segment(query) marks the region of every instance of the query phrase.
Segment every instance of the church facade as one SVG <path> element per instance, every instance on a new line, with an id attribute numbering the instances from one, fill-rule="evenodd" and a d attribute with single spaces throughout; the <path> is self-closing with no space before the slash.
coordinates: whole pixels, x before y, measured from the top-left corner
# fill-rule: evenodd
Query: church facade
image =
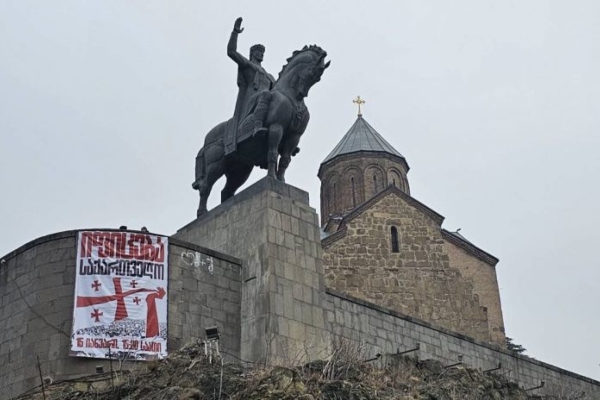
<path id="1" fill-rule="evenodd" d="M 479 248 L 457 232 L 451 232 L 442 228 L 444 217 L 411 196 L 407 175 L 409 167 L 405 158 L 395 149 L 359 114 L 354 124 L 320 166 L 318 176 L 321 181 L 321 211 L 323 262 L 326 283 L 328 287 L 378 305 L 482 341 L 503 345 L 505 340 L 503 319 L 495 267 L 498 259 Z"/>

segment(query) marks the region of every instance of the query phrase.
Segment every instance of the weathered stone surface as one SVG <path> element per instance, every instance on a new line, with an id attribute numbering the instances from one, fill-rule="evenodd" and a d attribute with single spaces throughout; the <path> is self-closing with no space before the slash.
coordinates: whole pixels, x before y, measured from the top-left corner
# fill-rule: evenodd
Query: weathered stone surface
<path id="1" fill-rule="evenodd" d="M 498 285 L 494 268 L 498 260 L 456 235 L 441 229 L 443 217 L 411 197 L 407 174 L 409 168 L 405 158 L 367 124 L 359 113 L 357 121 L 319 168 L 318 176 L 321 180 L 321 223 L 326 235 L 330 235 L 324 242 L 325 251 L 324 262 L 328 285 L 342 291 L 477 338 L 503 344 L 505 340 Z M 400 248 L 398 252 L 392 251 L 392 227 L 397 229 Z M 391 187 L 398 188 L 394 201 L 388 194 Z"/>
<path id="2" fill-rule="evenodd" d="M 314 292 L 322 292 L 324 288 L 318 221 L 315 211 L 308 204 L 308 196 L 305 192 L 271 178 L 264 178 L 221 205 L 179 230 L 174 236 L 200 245 L 218 250 L 244 260 L 242 294 L 242 312 L 241 357 L 245 360 L 255 361 L 280 359 L 297 360 L 315 357 L 327 347 L 329 335 L 323 328 L 323 311 Z"/>
<path id="3" fill-rule="evenodd" d="M 501 373 L 530 389 L 544 379 L 548 390 L 569 390 L 573 393 L 585 392 L 592 398 L 600 397 L 599 382 L 523 356 L 517 356 L 492 344 L 444 328 L 430 319 L 426 322 L 374 302 L 325 288 L 319 234 L 314 211 L 309 207 L 307 193 L 276 181 L 263 180 L 179 232 L 200 244 L 185 243 L 175 238 L 170 238 L 169 337 L 171 350 L 201 337 L 203 327 L 217 324 L 222 335 L 222 353 L 249 360 L 244 354 L 277 362 L 298 363 L 302 360 L 332 357 L 335 342 L 340 338 L 355 343 L 354 347 L 364 349 L 363 360 L 380 353 L 382 362 L 396 352 L 414 349 L 418 342 L 421 348 L 413 353 L 422 360 L 435 359 L 446 365 L 455 364 L 461 354 L 463 365 L 485 371 L 502 363 Z M 40 384 L 35 357 L 39 355 L 43 374 L 57 380 L 79 374 L 94 374 L 96 364 L 110 370 L 107 361 L 68 358 L 68 336 L 56 331 L 56 327 L 69 333 L 73 302 L 72 290 L 75 262 L 75 232 L 67 232 L 36 240 L 7 255 L 5 264 L 0 267 L 0 331 L 0 398 L 10 398 Z M 400 276 L 417 283 L 403 286 L 427 293 L 430 288 L 469 299 L 476 313 L 476 304 L 488 306 L 495 299 L 475 290 L 475 282 L 492 281 L 491 266 L 473 263 L 473 252 L 440 238 L 441 216 L 423 209 L 412 218 L 398 220 L 387 216 L 386 207 L 415 207 L 414 200 L 399 196 L 406 204 L 400 205 L 393 199 L 384 207 L 365 214 L 365 226 L 346 225 L 360 238 L 371 228 L 373 251 L 355 252 L 368 241 L 344 242 L 347 254 L 341 254 L 340 262 L 351 256 L 365 260 L 356 266 L 370 273 L 361 283 L 352 278 L 352 263 L 341 262 L 326 273 L 340 276 L 352 288 L 379 286 L 377 301 L 401 292 L 391 283 L 401 281 Z M 177 362 L 187 370 L 173 386 L 162 389 L 161 396 L 196 396 L 198 392 L 186 390 L 198 381 L 191 363 L 200 355 L 197 347 Z M 385 229 L 387 223 L 399 223 L 401 252 L 390 255 Z M 193 266 L 183 262 L 188 252 L 199 252 L 214 258 L 212 271 L 205 265 Z M 215 374 L 201 375 L 200 383 L 219 387 L 218 365 Z M 421 298 L 425 307 L 449 302 L 445 295 Z M 56 288 L 48 287 L 43 277 L 62 273 L 64 281 Z M 297 398 L 304 389 L 294 379 L 292 398 Z M 231 250 L 232 255 L 226 255 L 199 245 Z M 463 275 L 464 286 L 454 287 L 456 274 Z M 244 259 L 243 276 L 234 254 Z M 383 258 L 373 269 L 367 262 L 378 257 Z M 244 218 L 245 230 L 231 231 Z M 487 267 L 487 275 L 468 274 Z M 31 310 L 47 313 L 45 322 Z M 413 240 L 403 240 L 402 231 L 413 236 Z M 424 259 L 434 267 L 418 266 Z M 353 389 L 346 384 L 336 384 L 343 389 Z M 272 398 L 282 398 L 278 388 Z M 231 376 L 241 377 L 238 371 Z"/>
<path id="4" fill-rule="evenodd" d="M 495 343 L 504 344 L 506 340 L 503 319 L 499 290 L 495 267 L 471 254 L 462 248 L 451 242 L 445 240 L 444 248 L 449 258 L 450 265 L 458 269 L 463 279 L 470 280 L 473 284 L 473 293 L 479 298 L 479 304 L 487 308 L 488 325 L 490 336 L 490 340 Z"/>
<path id="5" fill-rule="evenodd" d="M 105 371 L 109 371 L 109 362 L 104 360 L 69 357 L 71 328 L 73 313 L 77 231 L 69 231 L 49 235 L 35 240 L 4 256 L 5 263 L 0 268 L 0 328 L 0 399 L 11 398 L 39 385 L 38 356 L 43 374 L 56 380 L 95 372 L 96 365 L 103 365 Z M 234 357 L 239 357 L 240 337 L 241 266 L 238 259 L 174 239 L 169 244 L 169 274 L 168 339 L 169 350 L 177 349 L 186 343 L 203 338 L 205 326 L 218 325 L 222 336 L 222 343 Z M 194 266 L 184 261 L 183 253 L 193 254 L 197 253 L 212 257 L 213 262 L 210 271 L 208 265 Z"/>
<path id="6" fill-rule="evenodd" d="M 366 152 L 341 156 L 322 166 L 319 172 L 319 177 L 321 181 L 321 224 L 325 225 L 329 220 L 330 216 L 339 216 L 353 209 L 390 185 L 395 185 L 409 195 L 410 190 L 407 178 L 408 165 L 400 159 L 384 153 L 366 153 Z"/>
<path id="7" fill-rule="evenodd" d="M 474 368 L 483 371 L 495 368 L 501 363 L 501 368 L 498 373 L 508 377 L 522 387 L 531 388 L 539 386 L 541 381 L 546 381 L 545 388 L 534 393 L 538 394 L 543 393 L 557 395 L 571 393 L 571 395 L 585 393 L 588 399 L 600 398 L 600 382 L 573 373 L 546 363 L 524 356 L 512 353 L 502 347 L 480 341 L 398 313 L 351 296 L 328 290 L 323 303 L 324 308 L 329 309 L 327 327 L 339 338 L 348 342 L 347 347 L 365 349 L 371 356 L 379 353 L 384 355 L 381 362 L 393 361 L 396 353 L 411 350 L 407 355 L 423 360 L 436 360 L 447 366 L 456 364 L 462 355 L 462 367 Z"/>
<path id="8" fill-rule="evenodd" d="M 462 275 L 459 269 L 451 266 L 449 258 L 438 222 L 397 195 L 393 190 L 356 215 L 344 221 L 346 234 L 339 239 L 325 242 L 324 255 L 324 266 L 327 285 L 332 288 L 398 311 L 483 341 L 491 341 L 487 313 L 473 289 L 473 281 Z M 393 226 L 398 232 L 399 252 L 393 252 L 391 245 L 391 230 Z"/>

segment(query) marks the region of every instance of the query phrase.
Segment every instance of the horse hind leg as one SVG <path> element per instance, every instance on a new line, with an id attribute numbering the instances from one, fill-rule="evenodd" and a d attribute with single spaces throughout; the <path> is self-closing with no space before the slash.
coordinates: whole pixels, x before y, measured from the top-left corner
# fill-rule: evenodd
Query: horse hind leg
<path id="1" fill-rule="evenodd" d="M 221 201 L 222 203 L 234 196 L 236 191 L 244 184 L 250 175 L 253 169 L 253 165 L 239 165 L 226 172 L 226 176 L 227 180 L 225 186 L 221 192 Z"/>
<path id="2" fill-rule="evenodd" d="M 291 135 L 288 139 L 283 142 L 280 150 L 280 154 L 277 171 L 277 179 L 281 181 L 281 182 L 285 182 L 285 173 L 291 161 L 291 157 L 296 154 L 299 150 L 297 147 L 300 139 L 300 135 Z"/>
<path id="3" fill-rule="evenodd" d="M 197 217 L 199 217 L 207 212 L 207 201 L 209 196 L 212 189 L 212 185 L 208 185 L 205 181 L 200 184 L 199 189 L 198 188 L 200 197 L 199 206 L 197 212 Z"/>
<path id="4" fill-rule="evenodd" d="M 280 181 L 285 183 L 285 172 L 289 165 L 291 161 L 291 155 L 287 154 L 283 154 L 279 159 L 279 161 L 277 173 L 277 179 Z"/>
<path id="5" fill-rule="evenodd" d="M 192 184 L 192 188 L 195 190 L 199 190 L 205 175 L 206 167 L 206 163 L 204 153 L 204 147 L 200 149 L 200 150 L 196 158 L 195 167 L 195 180 Z"/>
<path id="6" fill-rule="evenodd" d="M 204 157 L 203 164 L 203 174 L 199 176 L 195 183 L 198 187 L 200 198 L 199 207 L 197 213 L 198 217 L 207 212 L 207 202 L 213 187 L 215 183 L 220 177 L 224 175 L 224 159 L 220 153 L 214 160 L 207 160 Z"/>

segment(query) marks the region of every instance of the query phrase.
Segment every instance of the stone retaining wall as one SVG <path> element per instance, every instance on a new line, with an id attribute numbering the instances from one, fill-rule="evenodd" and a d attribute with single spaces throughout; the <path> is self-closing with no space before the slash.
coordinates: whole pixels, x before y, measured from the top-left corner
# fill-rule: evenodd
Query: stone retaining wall
<path id="1" fill-rule="evenodd" d="M 502 368 L 494 372 L 503 375 L 527 389 L 537 387 L 544 381 L 544 387 L 531 392 L 534 394 L 566 394 L 586 393 L 585 399 L 600 399 L 600 382 L 594 380 L 528 357 L 513 354 L 508 351 L 441 328 L 436 327 L 415 319 L 338 292 L 327 290 L 327 295 L 323 304 L 326 314 L 326 326 L 334 337 L 341 337 L 359 343 L 366 348 L 370 356 L 374 356 L 378 353 L 388 355 L 416 348 L 418 342 L 421 349 L 410 354 L 422 360 L 429 359 L 439 360 L 446 365 L 456 364 L 461 354 L 464 366 L 486 370 L 496 368 L 501 362 Z"/>
<path id="2" fill-rule="evenodd" d="M 77 231 L 67 231 L 39 238 L 4 256 L 0 271 L 0 399 L 9 399 L 41 384 L 36 360 L 39 356 L 42 375 L 56 380 L 95 373 L 96 365 L 103 365 L 107 372 L 110 364 L 104 360 L 70 357 L 69 352 L 73 312 L 76 257 Z M 170 238 L 169 255 L 169 291 L 168 324 L 169 350 L 177 349 L 188 342 L 203 338 L 205 327 L 218 325 L 221 333 L 222 348 L 234 358 L 239 357 L 240 338 L 241 265 L 239 260 L 198 246 Z M 189 255 L 203 254 L 206 261 L 212 259 L 212 272 L 205 266 L 194 266 Z M 181 257 L 186 252 L 189 258 Z"/>

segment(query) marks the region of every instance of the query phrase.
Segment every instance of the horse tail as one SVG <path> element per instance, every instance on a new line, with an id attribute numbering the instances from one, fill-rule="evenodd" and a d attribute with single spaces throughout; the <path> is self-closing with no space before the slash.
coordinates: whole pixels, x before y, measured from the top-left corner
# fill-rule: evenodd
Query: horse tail
<path id="1" fill-rule="evenodd" d="M 202 147 L 198 153 L 196 158 L 195 173 L 195 180 L 192 185 L 193 189 L 200 190 L 200 186 L 202 182 L 205 178 L 206 168 L 206 162 L 204 152 L 204 147 Z"/>

